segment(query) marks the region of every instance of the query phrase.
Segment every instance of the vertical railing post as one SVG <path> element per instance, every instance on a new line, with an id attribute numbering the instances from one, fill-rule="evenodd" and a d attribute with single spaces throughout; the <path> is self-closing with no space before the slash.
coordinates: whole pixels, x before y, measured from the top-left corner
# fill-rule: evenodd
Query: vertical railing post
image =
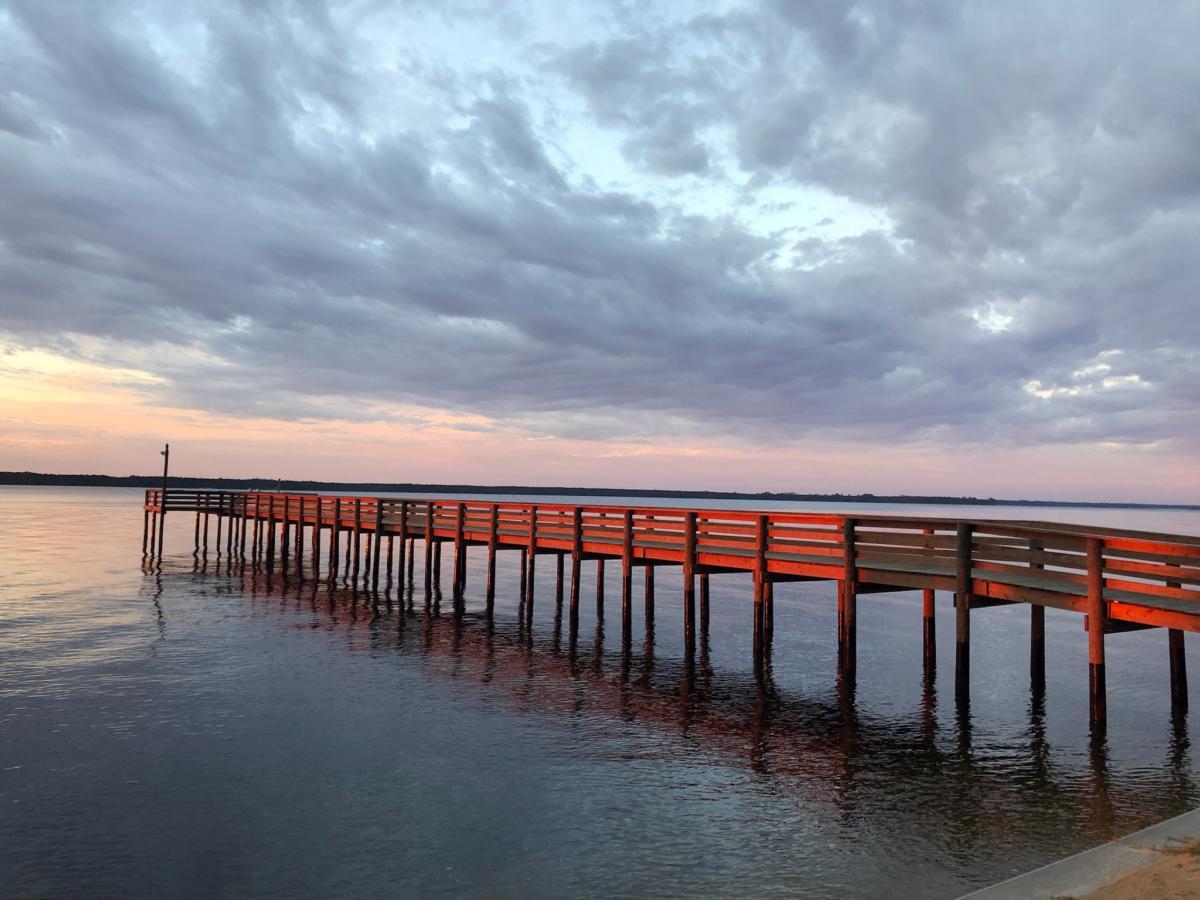
<path id="1" fill-rule="evenodd" d="M 433 581 L 433 565 L 434 557 L 433 553 L 434 535 L 434 506 L 433 502 L 426 502 L 425 507 L 426 514 L 425 543 L 425 570 L 424 574 L 425 590 L 427 597 L 431 594 Z"/>
<path id="2" fill-rule="evenodd" d="M 403 586 L 404 580 L 407 547 L 406 546 L 409 534 L 408 529 L 408 500 L 401 500 L 400 507 L 400 520 L 397 576 L 397 584 Z M 404 595 L 402 587 L 398 592 L 400 596 Z"/>
<path id="3" fill-rule="evenodd" d="M 491 503 L 489 509 L 489 521 L 486 582 L 486 601 L 488 612 L 492 610 L 494 602 L 495 591 L 496 558 L 498 535 L 498 529 L 499 507 L 497 503 Z"/>
<path id="4" fill-rule="evenodd" d="M 622 565 L 622 642 L 627 647 L 631 644 L 632 618 L 632 578 L 633 556 L 633 521 L 634 513 L 632 509 L 625 509 L 623 517 Z"/>
<path id="5" fill-rule="evenodd" d="M 753 642 L 754 664 L 756 674 L 761 674 L 765 641 L 765 587 L 767 580 L 767 567 L 766 552 L 768 540 L 768 520 L 766 514 L 758 514 L 755 519 L 753 585 L 754 583 L 753 606 Z"/>
<path id="6" fill-rule="evenodd" d="M 844 671 L 852 677 L 856 674 L 857 617 L 856 521 L 852 518 L 845 518 L 843 530 L 843 573 L 841 597 L 842 602 L 843 646 L 842 656 Z"/>
<path id="7" fill-rule="evenodd" d="M 1106 719 L 1105 651 L 1104 644 L 1106 606 L 1103 596 L 1104 579 L 1103 570 L 1103 541 L 1098 538 L 1088 538 L 1086 551 L 1087 567 L 1087 625 L 1088 633 L 1090 720 L 1093 725 L 1103 726 Z"/>
<path id="8" fill-rule="evenodd" d="M 319 578 L 320 544 L 320 538 L 322 527 L 322 513 L 325 498 L 318 495 L 313 498 L 313 526 L 311 537 L 310 555 L 312 562 L 314 580 Z"/>
<path id="9" fill-rule="evenodd" d="M 970 648 L 970 614 L 972 583 L 973 526 L 966 522 L 958 522 L 956 535 L 955 601 L 956 609 L 956 661 L 955 680 L 956 696 L 960 702 L 969 698 Z"/>
<path id="10" fill-rule="evenodd" d="M 340 496 L 334 498 L 333 507 L 333 520 L 331 527 L 328 568 L 330 577 L 336 579 L 340 566 L 340 544 L 342 509 L 342 500 Z"/>
<path id="11" fill-rule="evenodd" d="M 936 668 L 936 632 L 935 609 L 935 593 L 933 589 L 925 588 L 923 592 L 923 660 L 924 668 L 927 673 L 933 672 Z M 934 529 L 926 528 L 923 533 L 926 537 L 923 548 L 928 554 L 932 563 L 936 558 L 935 547 L 933 539 Z"/>
<path id="12" fill-rule="evenodd" d="M 380 568 L 380 557 L 382 545 L 383 529 L 383 500 L 377 497 L 375 501 L 374 533 L 372 549 L 371 574 L 371 586 L 373 591 L 378 591 Z"/>
<path id="13" fill-rule="evenodd" d="M 291 506 L 292 496 L 288 494 L 283 496 L 282 520 L 280 528 L 280 567 L 285 576 L 288 570 L 291 557 Z"/>
<path id="14" fill-rule="evenodd" d="M 1031 603 L 1030 632 L 1030 674 L 1032 687 L 1040 694 L 1044 689 L 1045 673 L 1045 607 L 1037 603 Z M 1045 554 L 1043 540 L 1036 538 L 1030 538 L 1030 569 L 1036 572 L 1044 570 L 1044 562 Z"/>
<path id="15" fill-rule="evenodd" d="M 652 626 L 654 618 L 655 601 L 654 590 L 654 567 L 650 559 L 644 556 L 644 614 L 648 633 Z M 646 514 L 644 518 L 644 528 L 649 539 L 653 539 L 653 531 L 654 514 Z"/>
<path id="16" fill-rule="evenodd" d="M 354 506 L 353 535 L 352 537 L 353 545 L 351 554 L 352 580 L 354 587 L 358 588 L 360 570 L 362 519 L 361 497 L 354 497 Z"/>
<path id="17" fill-rule="evenodd" d="M 578 621 L 582 549 L 582 508 L 577 506 L 573 508 L 572 519 L 572 579 L 570 595 L 570 619 L 573 631 Z"/>
<path id="18" fill-rule="evenodd" d="M 696 556 L 696 525 L 697 519 L 695 511 L 686 511 L 684 518 L 683 577 L 684 607 L 684 626 L 685 648 L 688 654 L 694 652 L 695 638 L 695 578 Z"/>
<path id="19" fill-rule="evenodd" d="M 536 556 L 537 552 L 537 528 L 538 508 L 536 504 L 531 504 L 529 508 L 529 523 L 527 569 L 525 580 L 525 593 L 524 600 L 527 605 L 527 621 L 531 621 L 535 589 Z"/>

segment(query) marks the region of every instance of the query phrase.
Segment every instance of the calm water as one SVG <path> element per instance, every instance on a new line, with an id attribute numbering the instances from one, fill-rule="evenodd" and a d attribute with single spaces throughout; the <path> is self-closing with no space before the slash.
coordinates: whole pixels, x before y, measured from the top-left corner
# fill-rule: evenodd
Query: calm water
<path id="1" fill-rule="evenodd" d="M 870 595 L 859 600 L 859 677 L 853 696 L 838 690 L 832 585 L 777 585 L 775 643 L 769 680 L 761 689 L 752 677 L 749 578 L 714 575 L 711 639 L 691 669 L 683 662 L 678 572 L 658 571 L 655 626 L 647 633 L 637 577 L 632 652 L 621 654 L 618 567 L 609 565 L 607 618 L 597 621 L 593 564 L 585 563 L 580 630 L 576 642 L 555 620 L 552 559 L 540 560 L 533 621 L 517 616 L 518 555 L 500 554 L 498 606 L 490 629 L 483 615 L 481 556 L 471 556 L 465 614 L 390 590 L 378 603 L 320 581 L 273 578 L 221 559 L 193 560 L 189 516 L 171 519 L 162 571 L 142 570 L 140 491 L 0 488 L 0 896 L 667 895 L 953 896 L 1194 807 L 1200 802 L 1192 720 L 1171 719 L 1165 632 L 1116 634 L 1108 640 L 1109 728 L 1103 741 L 1088 738 L 1086 637 L 1079 616 L 1047 611 L 1048 686 L 1043 702 L 1030 697 L 1026 607 L 987 609 L 973 615 L 972 704 L 965 717 L 953 705 L 953 625 L 949 598 L 939 595 L 939 676 L 931 691 L 922 681 L 919 593 Z M 1196 512 L 973 509 L 967 512 L 1200 533 Z M 1193 685 L 1200 674 L 1189 636 Z"/>

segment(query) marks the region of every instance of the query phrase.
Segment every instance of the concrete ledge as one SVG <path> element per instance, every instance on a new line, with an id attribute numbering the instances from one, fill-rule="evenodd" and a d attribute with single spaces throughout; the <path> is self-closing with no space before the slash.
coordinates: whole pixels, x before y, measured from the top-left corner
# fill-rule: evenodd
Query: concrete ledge
<path id="1" fill-rule="evenodd" d="M 1123 838 L 1075 855 L 965 896 L 982 900 L 1021 900 L 1028 898 L 1071 898 L 1085 896 L 1159 859 L 1165 850 L 1200 837 L 1200 808 L 1142 830 Z"/>

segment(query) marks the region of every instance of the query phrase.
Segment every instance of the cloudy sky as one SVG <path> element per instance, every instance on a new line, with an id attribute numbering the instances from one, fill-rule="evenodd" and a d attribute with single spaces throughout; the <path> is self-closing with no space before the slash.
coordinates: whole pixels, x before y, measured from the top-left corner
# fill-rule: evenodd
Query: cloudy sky
<path id="1" fill-rule="evenodd" d="M 1200 501 L 1200 3 L 686 2 L 254 0 L 0 0 L 0 470 L 149 472 L 168 438 L 180 473 L 729 489 L 962 493 L 993 496 Z"/>

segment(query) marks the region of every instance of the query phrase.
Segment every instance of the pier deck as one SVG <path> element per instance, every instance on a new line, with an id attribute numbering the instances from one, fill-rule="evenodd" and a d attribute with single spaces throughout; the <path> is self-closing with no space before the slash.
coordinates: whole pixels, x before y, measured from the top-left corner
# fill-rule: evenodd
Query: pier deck
<path id="1" fill-rule="evenodd" d="M 963 699 L 969 690 L 970 612 L 990 606 L 1021 603 L 1031 607 L 1031 674 L 1044 678 L 1044 607 L 1080 612 L 1088 639 L 1092 722 L 1105 720 L 1104 635 L 1152 626 L 1168 629 L 1172 704 L 1188 704 L 1182 633 L 1200 631 L 1200 537 L 1039 522 L 732 510 L 362 497 L 268 492 L 170 490 L 145 492 L 143 551 L 160 555 L 165 514 L 193 512 L 196 551 L 209 550 L 210 518 L 216 517 L 216 552 L 250 556 L 303 574 L 307 527 L 310 575 L 320 572 L 322 534 L 328 534 L 326 571 L 335 574 L 342 568 L 366 589 L 377 589 L 385 565 L 412 573 L 417 541 L 422 543 L 426 589 L 440 580 L 440 544 L 454 546 L 451 588 L 458 597 L 465 586 L 467 547 L 486 547 L 488 557 L 486 593 L 489 609 L 495 594 L 495 556 L 503 549 L 522 553 L 522 602 L 533 603 L 535 564 L 539 556 L 557 557 L 556 601 L 563 601 L 565 559 L 571 560 L 570 613 L 577 616 L 582 560 L 597 560 L 597 598 L 603 597 L 604 561 L 620 563 L 623 637 L 628 640 L 632 610 L 631 581 L 634 568 L 646 568 L 647 604 L 653 604 L 653 568 L 677 565 L 683 572 L 685 644 L 692 648 L 697 625 L 696 584 L 700 587 L 700 628 L 708 629 L 709 574 L 735 572 L 751 574 L 755 585 L 752 618 L 756 667 L 769 649 L 773 624 L 773 583 L 813 579 L 838 582 L 838 656 L 844 674 L 852 678 L 856 664 L 857 595 L 882 591 L 924 590 L 925 660 L 933 661 L 935 591 L 953 592 L 956 602 L 956 694 Z"/>

